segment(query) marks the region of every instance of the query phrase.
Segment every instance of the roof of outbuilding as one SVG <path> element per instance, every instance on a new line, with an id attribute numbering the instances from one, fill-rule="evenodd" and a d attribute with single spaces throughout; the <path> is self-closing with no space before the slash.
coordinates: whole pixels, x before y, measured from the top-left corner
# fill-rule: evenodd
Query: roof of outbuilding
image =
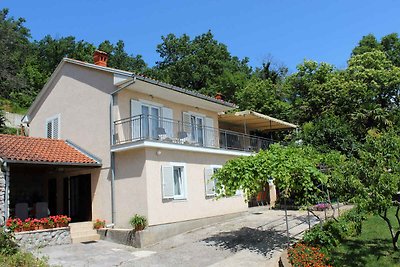
<path id="1" fill-rule="evenodd" d="M 13 162 L 47 164 L 54 164 L 77 165 L 100 166 L 101 162 L 80 148 L 68 141 L 64 140 L 51 139 L 32 137 L 10 135 L 0 134 L 0 158 L 8 162 Z"/>

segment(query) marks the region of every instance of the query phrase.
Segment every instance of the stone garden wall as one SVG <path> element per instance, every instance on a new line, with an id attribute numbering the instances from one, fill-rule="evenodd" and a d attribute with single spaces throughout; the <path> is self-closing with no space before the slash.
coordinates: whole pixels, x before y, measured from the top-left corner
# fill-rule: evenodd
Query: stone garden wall
<path id="1" fill-rule="evenodd" d="M 5 212 L 5 179 L 4 174 L 0 169 L 0 226 L 4 224 Z"/>
<path id="2" fill-rule="evenodd" d="M 59 228 L 40 230 L 21 232 L 15 233 L 15 239 L 18 244 L 25 249 L 30 250 L 47 246 L 70 244 L 72 243 L 70 232 L 70 227 L 62 227 L 64 228 Z"/>

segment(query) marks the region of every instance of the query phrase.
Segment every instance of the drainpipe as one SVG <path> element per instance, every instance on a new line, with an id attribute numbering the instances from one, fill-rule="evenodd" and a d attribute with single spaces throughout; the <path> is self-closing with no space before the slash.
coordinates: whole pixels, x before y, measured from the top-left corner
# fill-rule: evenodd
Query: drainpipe
<path id="1" fill-rule="evenodd" d="M 117 90 L 113 91 L 110 95 L 110 129 L 110 158 L 111 180 L 111 206 L 112 224 L 115 225 L 116 221 L 115 197 L 115 156 L 114 152 L 111 151 L 112 146 L 114 143 L 114 136 L 115 132 L 114 125 L 114 96 L 116 96 L 118 92 L 126 88 L 132 84 L 136 82 L 136 76 L 132 74 L 132 78 L 121 86 L 119 86 Z"/>
<path id="2" fill-rule="evenodd" d="M 5 221 L 8 219 L 9 215 L 9 173 L 9 167 L 6 162 L 2 159 L 0 157 L 0 167 L 1 167 L 0 171 L 3 171 L 4 173 L 5 185 L 5 191 L 4 208 L 4 215 Z"/>

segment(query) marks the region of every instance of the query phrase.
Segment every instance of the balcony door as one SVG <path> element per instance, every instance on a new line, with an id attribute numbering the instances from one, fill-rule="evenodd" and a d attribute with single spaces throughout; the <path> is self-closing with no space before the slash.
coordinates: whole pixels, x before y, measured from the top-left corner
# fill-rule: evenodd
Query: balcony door
<path id="1" fill-rule="evenodd" d="M 145 104 L 142 104 L 142 116 L 143 114 L 142 123 L 142 137 L 146 139 L 157 139 L 158 137 L 157 128 L 160 127 L 160 108 L 158 107 L 153 106 Z"/>

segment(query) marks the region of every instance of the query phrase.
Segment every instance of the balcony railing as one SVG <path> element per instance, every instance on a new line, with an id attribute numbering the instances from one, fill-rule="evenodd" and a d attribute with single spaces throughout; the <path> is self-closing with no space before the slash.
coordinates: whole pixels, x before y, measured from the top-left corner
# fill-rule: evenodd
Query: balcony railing
<path id="1" fill-rule="evenodd" d="M 218 129 L 194 123 L 188 123 L 160 117 L 142 114 L 140 115 L 119 120 L 114 122 L 114 128 L 113 145 L 117 145 L 144 140 L 150 140 L 176 144 L 180 144 L 200 147 L 217 148 L 245 151 L 258 151 L 261 149 L 267 149 L 274 140 L 222 129 Z"/>

